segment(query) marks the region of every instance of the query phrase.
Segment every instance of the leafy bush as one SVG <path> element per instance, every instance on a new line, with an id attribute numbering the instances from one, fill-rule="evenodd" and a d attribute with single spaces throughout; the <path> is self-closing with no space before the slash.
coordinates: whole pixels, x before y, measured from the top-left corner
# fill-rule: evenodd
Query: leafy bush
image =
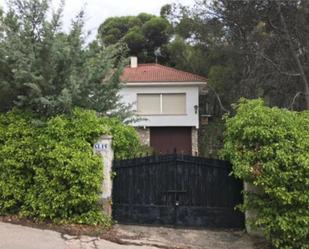
<path id="1" fill-rule="evenodd" d="M 106 125 L 110 128 L 110 132 L 113 137 L 112 143 L 115 155 L 116 158 L 121 159 L 132 157 L 132 155 L 134 155 L 138 153 L 141 148 L 140 141 L 138 135 L 136 131 L 133 127 L 124 125 L 121 121 L 116 118 L 103 118 L 102 117 L 101 122 Z"/>
<path id="2" fill-rule="evenodd" d="M 117 159 L 123 159 L 135 157 L 153 153 L 153 151 L 151 147 L 145 145 L 141 145 L 139 137 L 136 131 L 132 126 L 128 126 L 124 125 L 121 121 L 116 118 L 101 118 L 102 122 L 110 128 L 110 133 L 113 137 L 113 147 L 116 160 Z"/>
<path id="3" fill-rule="evenodd" d="M 93 153 L 93 143 L 103 134 L 114 134 L 114 141 L 115 151 L 123 156 L 128 155 L 132 146 L 137 148 L 139 144 L 135 130 L 128 128 L 118 121 L 105 118 L 99 118 L 94 111 L 75 109 L 72 114 L 53 117 L 46 121 L 36 119 L 30 115 L 14 111 L 0 115 L 0 214 L 20 214 L 24 216 L 52 220 L 58 222 L 65 221 L 92 224 L 108 224 L 110 220 L 101 213 L 99 202 L 103 177 L 103 168 L 100 157 Z"/>
<path id="4" fill-rule="evenodd" d="M 33 172 L 35 160 L 35 153 L 33 140 L 36 136 L 36 130 L 31 128 L 30 118 L 23 114 L 9 113 L 6 115 L 0 115 L 0 197 L 0 214 L 14 213 L 19 211 L 22 204 L 24 203 L 27 190 L 33 183 Z"/>
<path id="5" fill-rule="evenodd" d="M 226 130 L 223 156 L 232 162 L 235 175 L 261 189 L 261 193 L 247 193 L 243 207 L 244 210 L 257 210 L 257 217 L 252 223 L 262 230 L 275 247 L 288 249 L 309 248 L 309 142 L 309 112 L 298 113 L 282 109 L 265 107 L 263 101 L 259 100 L 242 100 L 236 107 L 237 115 L 226 119 Z"/>

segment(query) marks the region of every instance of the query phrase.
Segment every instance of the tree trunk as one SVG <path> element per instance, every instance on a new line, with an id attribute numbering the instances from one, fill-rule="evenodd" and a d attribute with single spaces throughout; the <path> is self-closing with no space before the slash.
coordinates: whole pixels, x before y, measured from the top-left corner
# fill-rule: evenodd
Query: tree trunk
<path id="1" fill-rule="evenodd" d="M 280 20 L 283 27 L 283 29 L 289 44 L 289 48 L 296 62 L 299 72 L 301 76 L 302 82 L 303 80 L 305 90 L 304 94 L 306 102 L 306 109 L 309 109 L 309 83 L 303 67 L 294 47 L 294 45 L 289 32 L 283 15 L 281 10 L 281 6 L 279 2 L 278 5 L 278 7 L 280 15 Z"/>

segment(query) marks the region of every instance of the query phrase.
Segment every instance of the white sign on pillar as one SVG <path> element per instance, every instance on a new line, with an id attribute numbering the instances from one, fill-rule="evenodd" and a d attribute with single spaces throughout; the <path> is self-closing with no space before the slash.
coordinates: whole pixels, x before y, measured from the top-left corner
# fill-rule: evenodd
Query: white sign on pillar
<path id="1" fill-rule="evenodd" d="M 94 151 L 100 155 L 101 156 L 104 168 L 103 169 L 103 174 L 104 178 L 102 188 L 102 200 L 104 209 L 107 214 L 111 215 L 112 189 L 112 166 L 114 155 L 114 153 L 112 147 L 112 136 L 107 135 L 103 135 L 94 145 Z"/>

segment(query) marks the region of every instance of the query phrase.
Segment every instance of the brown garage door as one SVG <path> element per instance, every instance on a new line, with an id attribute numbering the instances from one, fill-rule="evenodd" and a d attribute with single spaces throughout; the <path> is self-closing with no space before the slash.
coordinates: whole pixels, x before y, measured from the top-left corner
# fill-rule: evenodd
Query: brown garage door
<path id="1" fill-rule="evenodd" d="M 151 147 L 153 147 L 155 151 L 162 154 L 166 154 L 171 153 L 176 149 L 177 152 L 192 155 L 191 127 L 150 127 L 150 143 Z"/>

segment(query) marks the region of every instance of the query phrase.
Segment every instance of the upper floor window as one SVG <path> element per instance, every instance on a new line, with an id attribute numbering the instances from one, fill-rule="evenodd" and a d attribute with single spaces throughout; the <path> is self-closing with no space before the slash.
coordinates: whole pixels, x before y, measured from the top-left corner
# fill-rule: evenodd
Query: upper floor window
<path id="1" fill-rule="evenodd" d="M 156 114 L 177 115 L 186 114 L 186 94 L 184 93 L 164 93 L 160 94 L 137 94 L 137 109 L 138 113 L 143 114 Z"/>

